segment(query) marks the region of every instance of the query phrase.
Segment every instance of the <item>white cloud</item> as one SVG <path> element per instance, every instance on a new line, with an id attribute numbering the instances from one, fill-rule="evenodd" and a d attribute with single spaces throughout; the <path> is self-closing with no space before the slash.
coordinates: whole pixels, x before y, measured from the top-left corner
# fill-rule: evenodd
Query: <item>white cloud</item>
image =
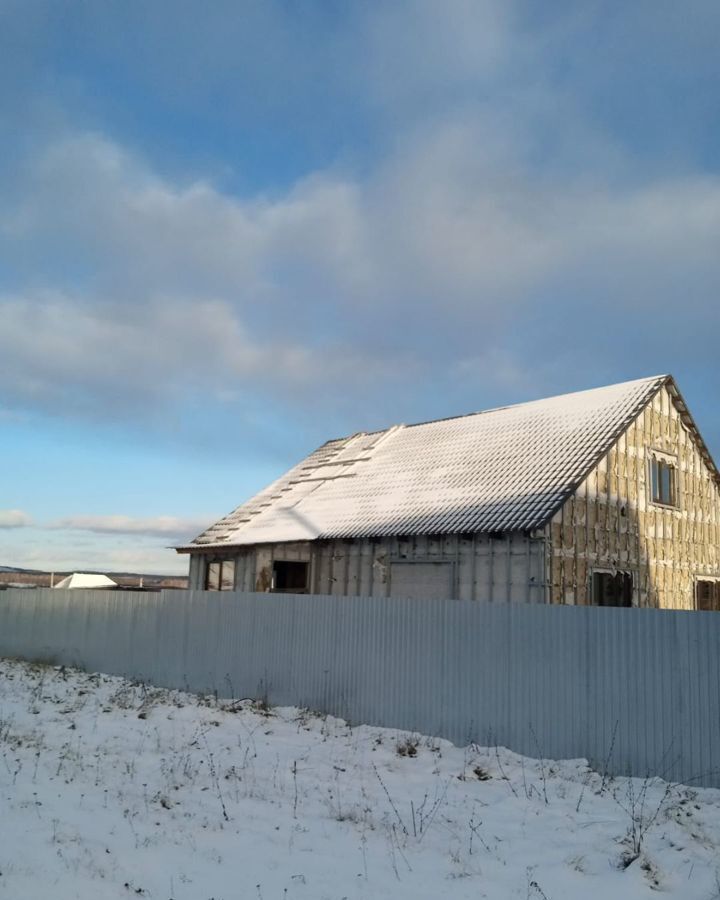
<path id="1" fill-rule="evenodd" d="M 360 83 L 359 89 L 370 94 L 374 101 L 388 106 L 396 115 L 433 102 L 437 96 L 456 98 L 465 87 L 491 82 L 514 61 L 517 66 L 517 54 L 522 46 L 520 35 L 514 30 L 515 4 L 506 0 L 446 0 L 440 10 L 435 0 L 416 0 L 410 4 L 404 3 L 383 4 L 373 8 L 359 23 L 361 39 L 354 42 L 356 54 L 354 71 Z"/>
<path id="2" fill-rule="evenodd" d="M 28 514 L 21 510 L 14 509 L 12 510 L 0 510 L 0 529 L 11 529 L 29 527 L 32 523 L 32 519 Z"/>
<path id="3" fill-rule="evenodd" d="M 72 516 L 63 518 L 48 524 L 46 527 L 56 530 L 74 530 L 85 531 L 101 534 L 110 534 L 156 536 L 170 540 L 190 540 L 210 525 L 214 519 L 192 520 L 169 516 L 138 518 L 122 515 L 107 515 L 105 516 Z"/>
<path id="4" fill-rule="evenodd" d="M 96 409 L 111 397 L 129 413 L 136 402 L 154 408 L 169 395 L 181 396 L 183 391 L 219 388 L 226 380 L 247 377 L 270 368 L 291 378 L 302 377 L 307 362 L 303 349 L 251 342 L 226 301 L 160 298 L 142 303 L 100 302 L 84 297 L 42 292 L 32 295 L 0 295 L 4 326 L 0 333 L 0 370 L 4 370 L 3 389 L 7 395 L 52 406 Z"/>
<path id="5" fill-rule="evenodd" d="M 578 311 L 603 299 L 603 320 L 676 301 L 679 291 L 706 333 L 718 325 L 718 310 L 707 299 L 720 285 L 720 178 L 710 175 L 639 176 L 630 162 L 619 179 L 617 155 L 608 174 L 567 174 L 531 165 L 521 139 L 533 133 L 503 120 L 496 110 L 475 110 L 429 122 L 409 132 L 390 155 L 362 175 L 330 170 L 309 175 L 276 196 L 236 197 L 201 179 L 184 183 L 160 175 L 138 156 L 99 135 L 70 134 L 27 162 L 12 201 L 1 209 L 6 253 L 26 269 L 25 286 L 0 294 L 0 398 L 7 406 L 52 409 L 99 417 L 166 417 L 200 398 L 224 403 L 265 402 L 314 410 L 320 394 L 326 408 L 364 406 L 403 390 L 412 378 L 445 379 L 455 372 L 486 373 L 485 386 L 496 380 L 486 366 L 458 364 L 495 355 L 501 343 L 507 371 L 520 372 L 538 366 L 525 360 L 515 343 L 528 317 L 557 318 L 581 340 L 585 331 Z M 597 334 L 610 341 L 601 321 Z"/>

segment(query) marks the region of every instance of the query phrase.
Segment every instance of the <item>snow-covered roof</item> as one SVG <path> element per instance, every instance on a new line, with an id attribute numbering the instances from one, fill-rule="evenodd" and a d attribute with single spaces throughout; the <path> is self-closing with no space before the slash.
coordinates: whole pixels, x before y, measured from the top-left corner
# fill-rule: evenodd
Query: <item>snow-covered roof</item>
<path id="1" fill-rule="evenodd" d="M 118 586 L 113 580 L 103 574 L 87 573 L 75 573 L 64 578 L 53 587 L 63 589 L 99 589 L 114 588 Z"/>
<path id="2" fill-rule="evenodd" d="M 290 471 L 179 550 L 329 538 L 354 538 L 375 536 L 532 530 L 544 525 L 664 383 L 668 384 L 690 425 L 692 421 L 670 376 L 658 376 L 453 418 L 351 436 L 327 442 Z"/>

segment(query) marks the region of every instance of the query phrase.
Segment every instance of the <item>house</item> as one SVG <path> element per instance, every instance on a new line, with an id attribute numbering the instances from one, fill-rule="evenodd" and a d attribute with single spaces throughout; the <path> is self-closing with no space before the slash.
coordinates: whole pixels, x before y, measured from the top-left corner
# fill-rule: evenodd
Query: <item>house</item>
<path id="1" fill-rule="evenodd" d="M 114 589 L 118 587 L 117 583 L 105 575 L 96 573 L 74 573 L 62 579 L 54 587 L 60 589 Z"/>
<path id="2" fill-rule="evenodd" d="M 347 437 L 327 442 L 283 476 L 177 551 L 190 554 L 190 587 L 195 589 L 474 599 L 498 602 L 531 602 L 720 609 L 720 475 L 672 377 L 659 376 L 463 416 Z"/>

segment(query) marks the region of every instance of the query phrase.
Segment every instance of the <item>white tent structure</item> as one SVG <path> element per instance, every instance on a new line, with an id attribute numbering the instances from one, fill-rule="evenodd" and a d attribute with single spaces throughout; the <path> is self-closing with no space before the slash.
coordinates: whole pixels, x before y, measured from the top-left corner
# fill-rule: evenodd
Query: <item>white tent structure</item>
<path id="1" fill-rule="evenodd" d="M 89 573 L 74 573 L 61 580 L 53 587 L 64 589 L 111 589 L 117 587 L 117 583 L 105 575 Z"/>

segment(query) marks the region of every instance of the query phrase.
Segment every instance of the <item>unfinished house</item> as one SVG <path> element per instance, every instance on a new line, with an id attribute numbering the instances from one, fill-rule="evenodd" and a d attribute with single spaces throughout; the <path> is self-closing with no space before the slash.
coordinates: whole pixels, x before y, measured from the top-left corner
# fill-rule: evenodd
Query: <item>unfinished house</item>
<path id="1" fill-rule="evenodd" d="M 720 610 L 720 474 L 671 376 L 661 376 L 458 417 L 330 440 L 264 490 L 177 551 L 190 554 L 190 587 L 196 589 L 378 596 L 428 597 L 503 602 L 610 605 Z"/>

